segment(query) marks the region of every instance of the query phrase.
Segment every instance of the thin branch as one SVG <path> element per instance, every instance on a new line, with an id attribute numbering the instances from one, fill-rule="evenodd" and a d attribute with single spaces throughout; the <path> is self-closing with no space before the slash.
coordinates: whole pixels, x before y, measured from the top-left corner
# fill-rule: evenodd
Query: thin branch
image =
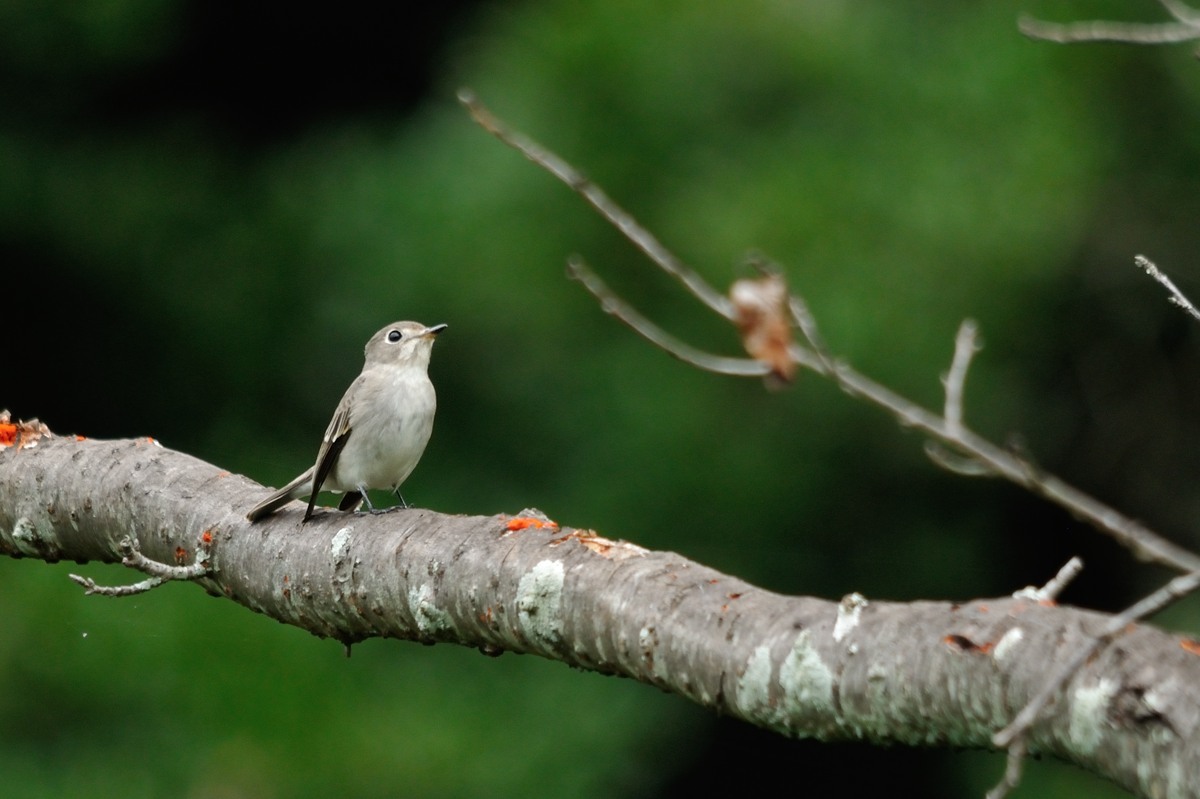
<path id="1" fill-rule="evenodd" d="M 1142 525 L 1058 478 L 1031 467 L 1029 463 L 965 428 L 956 435 L 951 434 L 942 418 L 918 406 L 885 387 L 858 373 L 845 364 L 838 363 L 834 378 L 848 393 L 865 399 L 888 410 L 904 425 L 918 430 L 962 452 L 991 472 L 1032 492 L 1066 509 L 1074 516 L 1091 524 L 1130 550 L 1141 559 L 1161 564 L 1181 572 L 1200 571 L 1200 557 L 1160 536 Z"/>
<path id="2" fill-rule="evenodd" d="M 1147 258 L 1141 255 L 1136 255 L 1134 261 L 1141 268 L 1151 277 L 1167 289 L 1170 294 L 1169 301 L 1173 304 L 1181 308 L 1194 318 L 1200 321 L 1200 312 L 1175 285 L 1166 274 L 1160 271 L 1158 267 Z"/>
<path id="3" fill-rule="evenodd" d="M 1053 578 L 1042 587 L 1028 586 L 1013 593 L 1013 597 L 1017 599 L 1026 599 L 1037 602 L 1055 602 L 1059 595 L 1076 576 L 1082 571 L 1083 563 L 1079 557 L 1074 556 L 1064 564 Z"/>
<path id="4" fill-rule="evenodd" d="M 977 341 L 977 325 L 973 320 L 967 319 L 960 324 L 955 341 L 955 350 L 950 370 L 942 379 L 945 392 L 944 415 L 948 431 L 955 436 L 963 430 L 963 397 L 967 372 L 973 355 L 981 349 Z"/>
<path id="5" fill-rule="evenodd" d="M 1136 557 L 1166 566 L 1182 573 L 1200 572 L 1200 556 L 1173 543 L 1067 483 L 1033 467 L 1029 461 L 982 438 L 961 424 L 954 426 L 944 418 L 921 407 L 856 371 L 846 363 L 829 357 L 816 331 L 815 323 L 800 299 L 793 294 L 790 310 L 815 350 L 793 343 L 788 350 L 797 363 L 836 382 L 848 394 L 884 408 L 903 425 L 918 430 L 976 462 L 987 473 L 998 475 L 1068 510 L 1132 551 Z M 663 246 L 568 163 L 499 121 L 467 90 L 461 91 L 460 100 L 481 126 L 571 186 L 663 268 L 680 278 L 696 296 L 723 315 L 727 300 L 689 268 L 682 274 L 665 264 L 681 264 Z M 712 355 L 688 346 L 658 328 L 613 294 L 578 257 L 569 264 L 569 272 L 600 300 L 604 309 L 673 356 L 707 370 L 737 376 L 764 376 L 769 368 L 757 361 Z M 651 254 L 643 244 L 653 242 L 655 253 Z"/>
<path id="6" fill-rule="evenodd" d="M 464 88 L 459 91 L 458 99 L 478 124 L 502 142 L 518 151 L 528 159 L 551 174 L 585 199 L 601 216 L 612 224 L 659 267 L 685 285 L 691 293 L 716 313 L 731 321 L 735 318 L 731 302 L 724 295 L 711 288 L 701 277 L 666 248 L 655 237 L 578 170 L 555 154 L 523 134 L 510 128 L 490 112 L 470 89 Z"/>
<path id="7" fill-rule="evenodd" d="M 114 597 L 122 597 L 147 592 L 166 582 L 178 580 L 189 581 L 211 574 L 212 568 L 209 561 L 212 543 L 212 535 L 206 532 L 201 537 L 196 549 L 194 562 L 187 566 L 173 566 L 150 559 L 142 555 L 137 539 L 130 537 L 123 538 L 118 545 L 124 565 L 150 575 L 147 579 L 129 585 L 117 586 L 100 586 L 93 579 L 70 573 L 69 578 L 85 588 L 85 593 Z"/>
<path id="8" fill-rule="evenodd" d="M 1196 571 L 1178 576 L 1154 592 L 1128 608 L 1124 612 L 1110 618 L 1099 633 L 1089 643 L 1078 650 L 1073 658 L 1060 668 L 1008 726 L 996 733 L 992 741 L 997 747 L 1008 748 L 1019 738 L 1023 737 L 1029 729 L 1066 683 L 1091 656 L 1134 622 L 1156 613 L 1200 587 L 1200 572 Z"/>
<path id="9" fill-rule="evenodd" d="M 1134 23 L 1112 22 L 1097 20 L 1064 24 L 1049 22 L 1024 16 L 1018 22 L 1018 29 L 1027 37 L 1059 43 L 1100 42 L 1114 42 L 1138 44 L 1161 44 L 1176 43 L 1200 39 L 1200 27 L 1193 23 L 1178 22 L 1160 23 Z"/>
<path id="10" fill-rule="evenodd" d="M 1195 26 L 1200 26 L 1200 12 L 1177 0 L 1159 0 L 1160 3 L 1169 14 L 1179 21 L 1183 23 Z"/>
<path id="11" fill-rule="evenodd" d="M 835 371 L 834 360 L 820 333 L 815 319 L 804 300 L 800 296 L 793 294 L 789 296 L 789 306 L 794 322 L 808 342 L 813 354 L 818 358 L 821 369 L 809 366 L 819 373 L 828 376 Z M 793 344 L 793 358 L 800 362 L 803 348 Z"/>
<path id="12" fill-rule="evenodd" d="M 579 256 L 573 256 L 568 262 L 568 273 L 571 278 L 579 281 L 600 302 L 602 310 L 614 316 L 652 343 L 680 360 L 707 371 L 734 376 L 765 376 L 770 373 L 770 368 L 759 360 L 720 356 L 696 349 L 670 335 L 644 317 L 609 289 L 605 283 L 593 272 Z"/>
<path id="13" fill-rule="evenodd" d="M 963 402 L 967 372 L 972 358 L 981 348 L 977 341 L 977 324 L 972 319 L 965 319 L 960 325 L 955 340 L 955 349 L 950 370 L 941 377 L 945 396 L 943 412 L 947 430 L 953 436 L 960 437 L 965 428 L 963 422 L 964 415 Z M 945 469 L 967 477 L 994 476 L 994 472 L 972 457 L 953 453 L 935 441 L 926 441 L 925 454 L 938 465 Z"/>
<path id="14" fill-rule="evenodd" d="M 1135 621 L 1157 612 L 1173 602 L 1196 590 L 1200 583 L 1200 573 L 1194 572 L 1177 577 L 1118 616 L 1112 617 L 1099 635 L 1095 637 L 1053 676 L 1007 727 L 996 734 L 993 739 L 997 747 L 1007 747 L 1007 761 L 1004 777 L 987 795 L 986 799 L 1002 799 L 1019 784 L 1027 751 L 1026 735 L 1038 717 L 1090 657 Z M 1082 560 L 1073 556 L 1042 589 L 1025 589 L 1014 594 L 1014 598 L 1025 596 L 1039 602 L 1054 601 L 1064 588 L 1083 568 Z"/>
<path id="15" fill-rule="evenodd" d="M 1046 585 L 1037 591 L 1037 600 L 1042 601 L 1056 601 L 1058 597 L 1067 586 L 1083 570 L 1083 560 L 1077 556 L 1073 556 Z"/>
<path id="16" fill-rule="evenodd" d="M 1018 739 L 1008 749 L 1005 772 L 1000 782 L 986 794 L 985 799 L 1003 799 L 1021 783 L 1026 747 L 1023 739 Z"/>

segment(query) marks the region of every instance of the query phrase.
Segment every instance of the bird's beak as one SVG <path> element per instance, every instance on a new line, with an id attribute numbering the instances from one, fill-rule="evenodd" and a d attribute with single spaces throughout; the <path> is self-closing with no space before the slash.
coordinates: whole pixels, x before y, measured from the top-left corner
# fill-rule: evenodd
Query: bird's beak
<path id="1" fill-rule="evenodd" d="M 435 337 L 449 326 L 445 323 L 427 327 L 422 335 L 430 337 Z"/>

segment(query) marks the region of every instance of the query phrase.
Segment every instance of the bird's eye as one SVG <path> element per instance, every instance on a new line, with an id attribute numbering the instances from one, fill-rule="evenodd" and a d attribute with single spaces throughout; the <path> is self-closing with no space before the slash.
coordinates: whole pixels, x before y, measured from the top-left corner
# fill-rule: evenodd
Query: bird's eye
<path id="1" fill-rule="evenodd" d="M 398 341 L 403 337 L 402 333 L 398 330 L 391 330 L 388 334 L 387 338 L 389 342 L 394 342 Z"/>

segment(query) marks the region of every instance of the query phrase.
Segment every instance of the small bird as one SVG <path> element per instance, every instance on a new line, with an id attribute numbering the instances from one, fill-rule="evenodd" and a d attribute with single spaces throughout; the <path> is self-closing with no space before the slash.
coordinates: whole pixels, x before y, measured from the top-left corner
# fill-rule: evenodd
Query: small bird
<path id="1" fill-rule="evenodd" d="M 427 372 L 434 339 L 449 326 L 443 324 L 427 327 L 419 323 L 406 321 L 390 324 L 374 334 L 366 344 L 364 368 L 344 394 L 323 437 L 314 465 L 254 507 L 246 516 L 252 523 L 270 514 L 293 499 L 310 498 L 303 522 L 311 518 L 317 494 L 322 490 L 346 493 L 337 507 L 341 510 L 356 510 L 364 500 L 373 509 L 367 494 L 368 489 L 389 489 L 395 491 L 403 507 L 408 507 L 398 489 L 415 468 L 431 435 L 436 407 L 436 394 Z"/>

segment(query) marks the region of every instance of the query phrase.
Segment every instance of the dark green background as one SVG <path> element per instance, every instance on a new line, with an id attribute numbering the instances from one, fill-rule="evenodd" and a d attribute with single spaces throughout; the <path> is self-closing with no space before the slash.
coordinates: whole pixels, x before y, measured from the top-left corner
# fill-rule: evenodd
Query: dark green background
<path id="1" fill-rule="evenodd" d="M 1186 47 L 1058 46 L 1027 41 L 1015 31 L 1020 10 L 1059 20 L 1158 12 L 1114 2 L 631 2 L 457 3 L 418 13 L 403 6 L 117 0 L 76 4 L 0 3 L 0 263 L 4 263 L 0 407 L 91 437 L 146 436 L 276 486 L 309 464 L 336 399 L 360 367 L 365 338 L 395 318 L 448 323 L 430 369 L 441 400 L 435 437 L 404 493 L 412 502 L 449 513 L 490 514 L 537 506 L 563 522 L 685 555 L 778 592 L 895 599 L 991 596 L 1045 580 L 1073 553 L 1088 567 L 1064 600 L 1112 610 L 1165 576 L 1017 488 L 943 473 L 922 456 L 921 439 L 809 374 L 788 391 L 697 372 L 654 350 L 603 313 L 563 269 L 577 252 L 642 311 L 698 346 L 737 355 L 735 335 L 665 278 L 565 188 L 475 127 L 453 99 L 468 84 L 499 114 L 574 162 L 719 288 L 730 284 L 750 249 L 777 259 L 817 316 L 834 351 L 912 399 L 936 408 L 958 321 L 976 317 L 986 344 L 968 382 L 968 421 L 995 441 L 1021 440 L 1040 463 L 1185 544 L 1197 546 L 1197 331 L 1131 263 L 1144 252 L 1196 297 L 1200 66 Z M 789 742 L 628 681 L 598 677 L 537 659 L 378 640 L 343 650 L 180 584 L 120 602 L 87 597 L 64 576 L 79 567 L 4 560 L 0 565 L 0 776 L 4 797 L 686 796 L 801 782 L 816 794 L 860 795 L 901 785 L 919 796 L 979 796 L 1003 771 L 1001 756 Z M 1092 797 L 1114 789 L 1066 765 L 1032 763 L 1027 795 Z M 107 583 L 133 579 L 116 566 L 84 568 Z M 1194 630 L 1194 602 L 1161 623 Z"/>

